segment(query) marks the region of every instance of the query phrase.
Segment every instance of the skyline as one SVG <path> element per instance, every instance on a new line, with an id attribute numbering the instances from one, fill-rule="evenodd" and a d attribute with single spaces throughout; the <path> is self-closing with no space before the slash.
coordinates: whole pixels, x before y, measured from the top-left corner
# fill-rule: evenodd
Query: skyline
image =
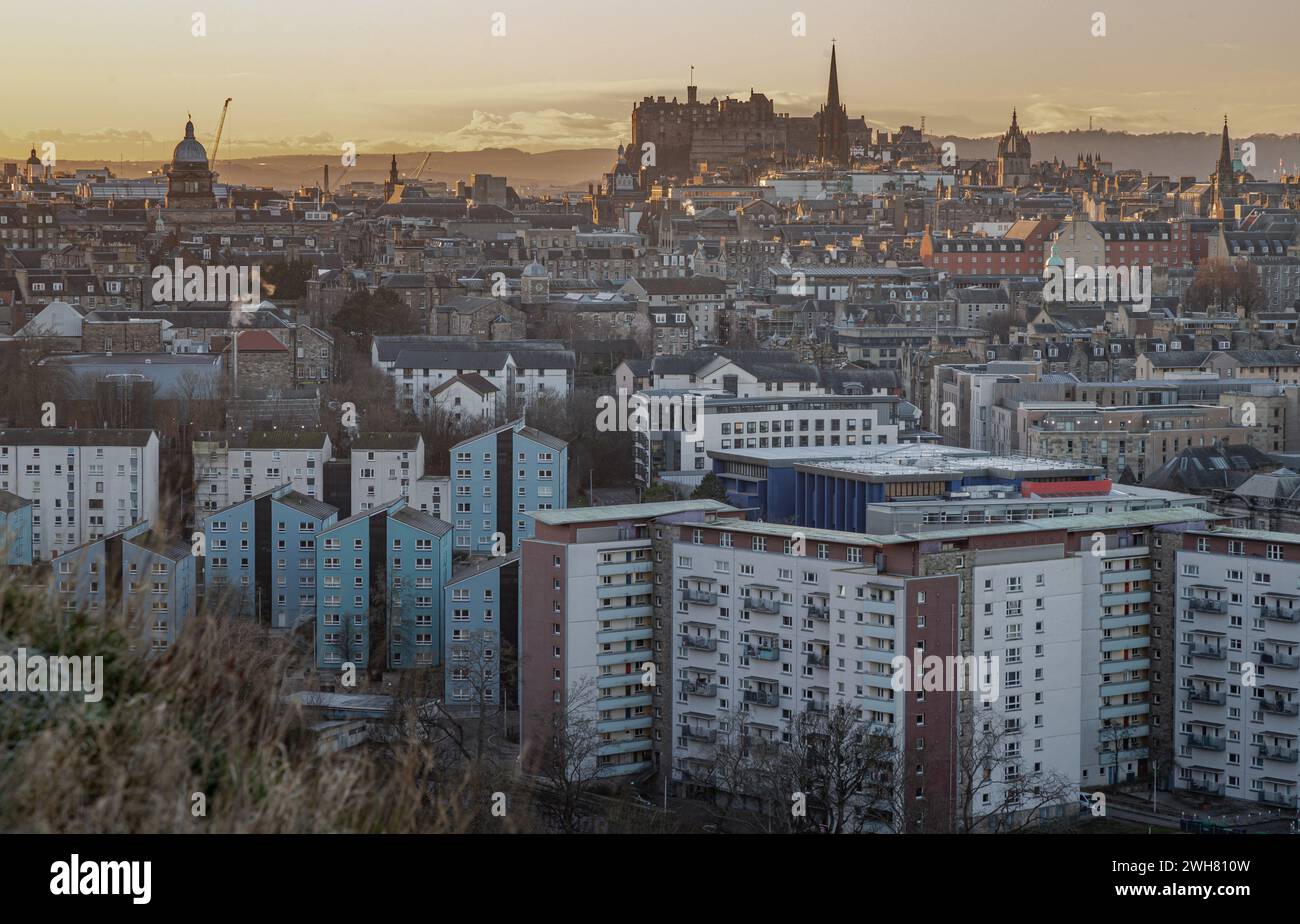
<path id="1" fill-rule="evenodd" d="M 1095 128 L 1136 133 L 1211 132 L 1228 111 L 1235 135 L 1288 134 L 1300 125 L 1299 79 L 1270 64 L 1284 59 L 1286 26 L 1300 24 L 1300 13 L 1248 0 L 1233 7 L 1240 22 L 1259 14 L 1278 26 L 1251 37 L 1248 63 L 1231 57 L 1245 47 L 1222 42 L 1209 0 L 1181 3 L 1165 0 L 1107 13 L 1105 37 L 1092 36 L 1094 3 L 1065 2 L 1048 9 L 1027 0 L 993 0 L 976 11 L 960 7 L 935 12 L 928 4 L 873 10 L 849 2 L 758 3 L 701 10 L 678 0 L 657 4 L 653 15 L 613 8 L 595 15 L 566 0 L 538 9 L 497 2 L 472 9 L 403 11 L 394 0 L 373 2 L 375 35 L 359 34 L 353 22 L 301 0 L 287 0 L 270 11 L 246 0 L 203 4 L 205 35 L 195 37 L 192 12 L 158 0 L 142 0 L 129 29 L 120 11 L 77 0 L 54 13 L 24 6 L 7 14 L 19 33 L 32 38 L 13 49 L 17 72 L 41 76 L 31 92 L 13 95 L 0 122 L 0 152 L 7 158 L 51 140 L 66 160 L 161 160 L 170 154 L 191 112 L 201 141 L 211 141 L 224 97 L 233 97 L 221 150 L 230 159 L 326 151 L 352 141 L 361 152 L 514 148 L 530 152 L 615 146 L 629 137 L 632 104 L 647 95 L 684 98 L 692 64 L 702 99 L 766 92 L 780 111 L 810 115 L 822 101 L 832 38 L 838 42 L 842 95 L 851 115 L 863 115 L 874 129 L 925 122 L 929 133 L 987 137 L 1002 132 L 1013 107 L 1029 132 Z M 660 23 L 681 41 L 647 43 L 650 53 L 630 53 L 628 35 L 650 35 Z M 50 65 L 50 48 L 80 63 L 76 69 Z M 709 40 L 729 28 L 745 41 L 718 44 Z M 806 16 L 806 36 L 791 35 L 795 12 Z M 87 85 L 85 72 L 104 75 Z M 1206 67 L 1207 54 L 1224 66 Z"/>

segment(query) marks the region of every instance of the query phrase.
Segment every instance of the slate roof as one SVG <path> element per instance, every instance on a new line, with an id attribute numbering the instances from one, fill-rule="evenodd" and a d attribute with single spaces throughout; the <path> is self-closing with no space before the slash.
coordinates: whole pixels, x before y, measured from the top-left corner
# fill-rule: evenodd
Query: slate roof
<path id="1" fill-rule="evenodd" d="M 18 428 L 0 430 L 0 445 L 51 446 L 133 446 L 144 447 L 154 435 L 154 431 L 146 429 L 66 429 L 44 428 Z"/>
<path id="2" fill-rule="evenodd" d="M 1182 451 L 1142 482 L 1143 486 L 1165 490 L 1189 493 L 1204 493 L 1214 490 L 1234 490 L 1257 472 L 1272 469 L 1276 464 L 1267 455 L 1248 445 L 1230 445 L 1228 446 L 1194 447 Z"/>
<path id="3" fill-rule="evenodd" d="M 359 450 L 365 451 L 382 450 L 398 450 L 417 451 L 421 437 L 420 433 L 374 431 L 360 434 L 352 440 L 351 447 L 354 451 Z"/>

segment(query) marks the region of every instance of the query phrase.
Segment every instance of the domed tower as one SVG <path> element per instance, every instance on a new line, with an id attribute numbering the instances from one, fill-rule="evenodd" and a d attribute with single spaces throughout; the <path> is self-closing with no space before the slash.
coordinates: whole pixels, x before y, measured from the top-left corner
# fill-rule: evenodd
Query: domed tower
<path id="1" fill-rule="evenodd" d="M 520 280 L 521 290 L 521 303 L 525 305 L 536 304 L 542 304 L 550 301 L 550 277 L 546 268 L 534 259 L 522 272 Z"/>
<path id="2" fill-rule="evenodd" d="M 1017 114 L 1013 108 L 1013 116 L 1008 131 L 999 139 L 997 157 L 997 184 L 1004 188 L 1014 188 L 1028 185 L 1030 181 L 1031 148 L 1029 140 L 1018 125 Z"/>
<path id="3" fill-rule="evenodd" d="M 40 158 L 37 156 L 35 148 L 33 147 L 25 164 L 25 179 L 29 184 L 34 182 L 40 174 L 42 165 Z"/>
<path id="4" fill-rule="evenodd" d="M 171 163 L 164 168 L 168 179 L 168 190 L 165 202 L 166 208 L 216 208 L 214 189 L 215 174 L 209 169 L 209 163 L 205 148 L 196 138 L 192 121 L 186 121 L 185 136 L 176 146 Z"/>

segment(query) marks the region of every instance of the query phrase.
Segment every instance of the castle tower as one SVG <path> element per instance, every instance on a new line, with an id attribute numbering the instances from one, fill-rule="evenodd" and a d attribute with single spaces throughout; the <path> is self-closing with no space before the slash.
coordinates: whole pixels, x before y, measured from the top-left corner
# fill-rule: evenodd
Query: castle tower
<path id="1" fill-rule="evenodd" d="M 841 165 L 849 165 L 849 147 L 848 120 L 846 108 L 840 101 L 837 70 L 836 50 L 833 44 L 828 85 L 827 100 L 818 113 L 818 156 L 822 161 Z"/>
<path id="2" fill-rule="evenodd" d="M 997 185 L 1004 188 L 1016 188 L 1029 185 L 1030 180 L 1031 147 L 1029 141 L 1019 126 L 1017 112 L 1013 109 L 1012 121 L 1007 131 L 999 140 L 997 155 Z"/>

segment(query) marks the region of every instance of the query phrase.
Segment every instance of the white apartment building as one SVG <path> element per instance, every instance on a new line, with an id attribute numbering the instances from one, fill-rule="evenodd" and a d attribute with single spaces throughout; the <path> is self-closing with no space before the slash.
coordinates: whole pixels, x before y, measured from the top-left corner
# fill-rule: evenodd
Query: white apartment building
<path id="1" fill-rule="evenodd" d="M 317 431 L 283 430 L 228 434 L 222 433 L 205 433 L 193 442 L 195 493 L 195 515 L 201 519 L 205 514 L 289 483 L 295 491 L 317 500 L 324 500 L 324 465 L 332 456 L 332 444 L 327 434 Z"/>
<path id="2" fill-rule="evenodd" d="M 704 778 L 720 735 L 788 743 L 792 721 L 804 712 L 826 712 L 840 702 L 860 709 L 863 722 L 893 734 L 907 704 L 892 688 L 893 658 L 903 652 L 902 614 L 907 578 L 878 572 L 874 563 L 874 549 L 861 543 L 868 537 L 738 520 L 711 519 L 697 526 L 682 524 L 671 550 L 672 597 L 671 661 L 671 773 L 678 782 Z M 799 535 L 805 543 L 803 556 L 795 554 Z"/>
<path id="3" fill-rule="evenodd" d="M 672 675 L 674 682 L 672 765 L 675 780 L 688 781 L 705 772 L 714 743 L 740 715 L 753 735 L 783 740 L 797 713 L 844 701 L 856 706 L 866 722 L 892 724 L 902 755 L 916 754 L 916 774 L 899 782 L 914 804 L 945 804 L 945 794 L 969 785 L 971 819 L 1025 809 L 1060 817 L 1071 810 L 1075 791 L 1145 776 L 1151 749 L 1150 689 L 1152 563 L 1147 538 L 1152 526 L 1203 522 L 1210 515 L 1194 508 L 1171 508 L 988 526 L 969 526 L 913 536 L 860 534 L 718 518 L 681 526 L 672 549 Z M 896 654 L 915 660 L 921 654 L 956 655 L 986 674 L 968 677 L 964 692 L 893 690 L 891 663 Z M 989 780 L 956 782 L 951 737 L 959 725 L 968 747 L 997 749 Z M 1023 792 L 1027 776 L 1052 796 L 1051 804 L 1033 805 Z"/>
<path id="4" fill-rule="evenodd" d="M 38 428 L 0 430 L 0 489 L 32 501 L 32 542 L 34 559 L 48 559 L 141 521 L 157 522 L 159 511 L 159 441 L 153 430 L 71 429 Z"/>
<path id="5" fill-rule="evenodd" d="M 573 353 L 558 342 L 542 341 L 477 342 L 467 338 L 412 336 L 379 336 L 372 339 L 371 363 L 393 379 L 396 405 L 422 414 L 434 406 L 436 393 L 452 379 L 473 383 L 481 397 L 485 392 L 504 412 L 515 402 L 525 403 L 541 396 L 566 397 L 571 388 L 575 362 Z M 496 393 L 486 392 L 479 379 L 496 389 Z"/>
<path id="6" fill-rule="evenodd" d="M 1248 800 L 1284 816 L 1295 816 L 1300 794 L 1300 535 L 1227 528 L 1185 533 L 1178 551 L 1174 622 L 1176 671 L 1174 748 L 1176 788 L 1202 794 Z"/>
<path id="7" fill-rule="evenodd" d="M 594 754 L 601 776 L 637 778 L 654 770 L 654 706 L 656 694 L 668 687 L 662 656 L 653 646 L 653 595 L 655 591 L 652 520 L 667 515 L 699 516 L 729 508 L 712 500 L 688 501 L 540 511 L 533 514 L 535 534 L 522 540 L 520 624 L 520 693 L 523 746 L 526 757 L 535 756 L 554 735 L 548 715 L 567 711 L 572 718 L 594 719 L 600 740 Z"/>
<path id="8" fill-rule="evenodd" d="M 352 441 L 350 461 L 351 495 L 352 515 L 378 507 L 404 496 L 409 496 L 414 485 L 425 475 L 425 448 L 422 436 L 417 433 L 361 433 Z"/>
<path id="9" fill-rule="evenodd" d="M 411 482 L 408 495 L 408 503 L 417 509 L 434 517 L 450 521 L 444 514 L 452 512 L 449 505 L 444 510 L 444 504 L 450 505 L 450 475 L 425 475 Z"/>
<path id="10" fill-rule="evenodd" d="M 1084 761 L 1097 762 L 1096 750 L 1083 747 L 1084 728 L 1097 712 L 1084 710 L 1081 665 L 1095 666 L 1096 658 L 1084 657 L 1082 561 L 1077 557 L 1063 557 L 1060 546 L 1045 549 L 979 550 L 973 569 L 972 649 L 992 671 L 998 671 L 999 698 L 987 704 L 978 703 L 971 719 L 978 727 L 969 731 L 1000 752 L 990 785 L 975 792 L 977 814 L 1005 805 L 1012 798 L 1017 776 L 1026 772 L 1071 782 L 1076 789 Z"/>

